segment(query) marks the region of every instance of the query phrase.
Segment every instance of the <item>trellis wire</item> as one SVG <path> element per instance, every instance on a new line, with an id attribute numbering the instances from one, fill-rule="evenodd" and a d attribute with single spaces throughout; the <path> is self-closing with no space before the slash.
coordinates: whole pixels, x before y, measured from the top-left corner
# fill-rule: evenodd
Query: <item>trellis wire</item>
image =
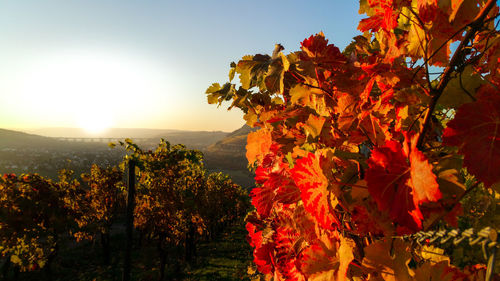
<path id="1" fill-rule="evenodd" d="M 421 245 L 443 245 L 447 244 L 456 246 L 467 241 L 470 246 L 480 245 L 484 257 L 487 262 L 486 276 L 485 281 L 491 281 L 494 274 L 494 267 L 498 248 L 500 248 L 500 244 L 498 240 L 498 232 L 494 229 L 490 227 L 486 227 L 477 232 L 476 233 L 472 227 L 463 231 L 459 229 L 444 229 L 436 231 L 421 231 L 411 235 L 407 235 L 396 237 L 408 241 L 413 241 Z"/>

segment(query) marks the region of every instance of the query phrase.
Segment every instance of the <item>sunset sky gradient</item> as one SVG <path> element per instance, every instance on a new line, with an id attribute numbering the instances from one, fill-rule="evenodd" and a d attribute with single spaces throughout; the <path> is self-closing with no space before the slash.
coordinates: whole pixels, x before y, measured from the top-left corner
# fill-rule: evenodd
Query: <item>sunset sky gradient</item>
<path id="1" fill-rule="evenodd" d="M 247 54 L 271 53 L 276 42 L 285 46 L 285 53 L 298 50 L 303 39 L 322 30 L 332 43 L 343 49 L 358 32 L 356 28 L 360 18 L 357 1 L 242 1 L 238 0 L 216 1 L 111 1 L 107 0 L 75 1 L 32 1 L 4 1 L 0 5 L 0 128 L 80 127 L 97 131 L 109 127 L 231 131 L 240 127 L 244 122 L 240 110 L 230 111 L 206 103 L 205 89 L 213 82 L 226 82 L 230 63 Z"/>

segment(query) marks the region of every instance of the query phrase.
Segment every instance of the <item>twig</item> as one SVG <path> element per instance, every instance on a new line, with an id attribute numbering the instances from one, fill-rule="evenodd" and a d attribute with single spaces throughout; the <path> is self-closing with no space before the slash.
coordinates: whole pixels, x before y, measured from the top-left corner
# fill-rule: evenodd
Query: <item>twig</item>
<path id="1" fill-rule="evenodd" d="M 495 4 L 497 2 L 494 0 L 489 0 L 480 12 L 476 17 L 469 25 L 471 27 L 464 37 L 464 38 L 460 43 L 452 57 L 448 65 L 445 69 L 442 77 L 436 89 L 431 89 L 431 94 L 433 97 L 431 101 L 427 112 L 424 120 L 424 124 L 418 138 L 417 147 L 421 150 L 426 131 L 429 129 L 432 114 L 439 98 L 443 92 L 444 89 L 448 83 L 455 68 L 460 62 L 461 56 L 463 50 L 468 44 L 475 34 L 483 25 L 484 19 Z"/>

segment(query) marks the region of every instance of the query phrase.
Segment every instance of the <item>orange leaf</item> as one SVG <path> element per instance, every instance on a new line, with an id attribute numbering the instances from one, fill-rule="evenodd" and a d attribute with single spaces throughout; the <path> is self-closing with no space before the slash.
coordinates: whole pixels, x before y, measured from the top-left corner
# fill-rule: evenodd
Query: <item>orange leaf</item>
<path id="1" fill-rule="evenodd" d="M 314 216 L 321 226 L 327 229 L 333 229 L 333 224 L 339 225 L 339 221 L 329 206 L 333 196 L 335 195 L 328 190 L 328 180 L 323 173 L 318 157 L 314 153 L 309 153 L 307 157 L 299 159 L 291 171 L 293 179 L 301 191 L 301 196 L 306 210 Z"/>
<path id="2" fill-rule="evenodd" d="M 254 132 L 249 133 L 247 137 L 246 154 L 249 164 L 253 164 L 257 161 L 261 162 L 267 153 L 268 153 L 272 143 L 271 133 L 266 129 L 261 129 Z"/>
<path id="3" fill-rule="evenodd" d="M 335 231 L 333 237 L 326 234 L 322 235 L 316 242 L 305 250 L 303 254 L 303 259 L 301 268 L 310 281 L 335 280 L 345 280 L 349 264 L 354 259 L 353 250 L 355 244 L 353 240 L 341 236 Z"/>
<path id="4" fill-rule="evenodd" d="M 371 270 L 371 275 L 375 277 L 380 276 L 382 280 L 389 281 L 408 281 L 413 280 L 409 271 L 408 264 L 411 258 L 411 251 L 409 245 L 400 240 L 386 240 L 384 241 L 378 241 L 367 246 L 364 249 L 365 256 L 362 263 L 363 266 Z"/>

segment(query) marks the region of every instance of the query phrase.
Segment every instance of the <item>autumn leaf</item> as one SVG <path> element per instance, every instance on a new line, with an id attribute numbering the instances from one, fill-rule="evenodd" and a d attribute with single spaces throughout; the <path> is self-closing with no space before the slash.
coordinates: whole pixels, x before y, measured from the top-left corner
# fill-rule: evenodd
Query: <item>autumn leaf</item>
<path id="1" fill-rule="evenodd" d="M 405 134 L 407 141 L 405 142 L 404 151 L 406 155 L 409 155 L 411 169 L 410 170 L 410 179 L 415 203 L 420 204 L 426 202 L 437 202 L 441 197 L 441 193 L 439 189 L 439 186 L 436 181 L 436 175 L 432 172 L 433 166 L 427 161 L 427 157 L 416 147 L 418 137 L 417 133 L 411 137 Z"/>
<path id="2" fill-rule="evenodd" d="M 387 240 L 373 243 L 364 248 L 365 257 L 363 258 L 362 265 L 371 271 L 370 275 L 380 276 L 382 280 L 389 281 L 409 281 L 414 279 L 410 276 L 410 271 L 407 264 L 410 262 L 411 256 L 410 246 L 403 241 L 398 239 L 392 240 L 387 239 Z"/>
<path id="3" fill-rule="evenodd" d="M 290 64 L 286 56 L 284 56 L 282 52 L 279 52 L 278 58 L 272 60 L 271 64 L 270 64 L 268 72 L 266 74 L 265 82 L 267 90 L 272 93 L 283 93 L 284 89 L 284 74 L 288 69 Z"/>
<path id="4" fill-rule="evenodd" d="M 301 42 L 301 49 L 300 58 L 306 61 L 311 60 L 317 63 L 328 64 L 337 64 L 345 62 L 346 60 L 344 56 L 337 47 L 331 44 L 328 44 L 328 40 L 327 40 L 322 32 L 310 37 Z"/>
<path id="5" fill-rule="evenodd" d="M 433 20 L 436 16 L 438 9 L 439 9 L 438 4 L 436 0 L 417 0 L 417 3 L 418 15 L 421 21 L 425 22 L 429 22 Z"/>
<path id="6" fill-rule="evenodd" d="M 449 281 L 456 280 L 453 272 L 454 270 L 449 266 L 449 261 L 445 261 L 433 262 L 425 262 L 415 270 L 414 280 L 421 281 L 436 280 Z"/>
<path id="7" fill-rule="evenodd" d="M 305 244 L 303 239 L 294 228 L 281 226 L 277 228 L 273 237 L 276 244 L 276 260 L 277 268 L 283 279 L 287 280 L 302 281 L 307 280 L 298 267 L 300 261 L 302 257 L 301 253 L 300 253 Z"/>
<path id="8" fill-rule="evenodd" d="M 333 229 L 333 225 L 338 225 L 339 223 L 338 219 L 333 212 L 331 204 L 334 202 L 334 194 L 328 190 L 328 180 L 323 173 L 318 157 L 314 153 L 309 153 L 307 157 L 298 159 L 294 167 L 291 171 L 292 177 L 301 192 L 302 201 L 304 202 L 305 209 L 312 214 L 325 229 Z"/>
<path id="9" fill-rule="evenodd" d="M 304 250 L 301 269 L 308 278 L 306 279 L 312 281 L 335 280 L 345 280 L 349 264 L 354 259 L 353 250 L 355 244 L 353 240 L 341 236 L 335 232 L 333 235 L 338 237 L 331 237 L 326 234 L 322 235 L 315 243 Z"/>
<path id="10" fill-rule="evenodd" d="M 325 118 L 323 117 L 310 114 L 305 124 L 304 129 L 306 133 L 310 135 L 314 138 L 320 135 L 322 129 L 325 122 Z"/>
<path id="11" fill-rule="evenodd" d="M 254 262 L 257 266 L 258 270 L 262 273 L 266 274 L 271 272 L 272 268 L 272 255 L 271 253 L 273 249 L 274 245 L 273 243 L 264 239 L 263 234 L 263 230 L 259 230 L 251 223 L 247 223 L 246 228 L 249 234 L 249 244 L 256 249 L 254 249 Z"/>
<path id="12" fill-rule="evenodd" d="M 486 83 L 485 81 L 479 74 L 473 73 L 473 67 L 469 65 L 464 68 L 463 72 L 459 74 L 455 77 L 449 81 L 438 101 L 438 103 L 446 107 L 450 107 L 457 108 L 463 104 L 466 103 L 472 102 L 477 89 L 483 84 Z"/>
<path id="13" fill-rule="evenodd" d="M 397 26 L 398 14 L 396 11 L 395 12 L 388 1 L 371 1 L 370 6 L 374 8 L 374 13 L 371 17 L 361 20 L 358 26 L 358 30 L 363 32 L 367 31 L 376 32 L 382 29 L 386 31 L 389 31 L 393 29 Z"/>
<path id="14" fill-rule="evenodd" d="M 246 56 L 241 60 L 237 63 L 235 70 L 239 74 L 239 78 L 243 88 L 247 90 L 251 88 L 256 86 L 260 88 L 264 85 L 264 76 L 267 71 L 269 66 L 271 62 L 271 56 L 258 54 L 254 56 Z"/>
<path id="15" fill-rule="evenodd" d="M 274 202 L 275 195 L 275 191 L 273 187 L 269 185 L 264 185 L 262 186 L 253 188 L 250 193 L 250 197 L 252 198 L 252 203 L 256 208 L 257 212 L 263 217 L 268 217 Z"/>
<path id="16" fill-rule="evenodd" d="M 316 111 L 317 114 L 321 116 L 329 116 L 329 114 L 325 100 L 324 93 L 323 91 L 319 89 L 306 86 L 301 84 L 297 84 L 292 88 L 290 89 L 289 93 L 291 97 L 291 103 L 299 106 L 303 106 L 308 107 Z"/>
<path id="17" fill-rule="evenodd" d="M 374 15 L 374 16 L 367 18 L 361 20 L 357 28 L 359 30 L 363 32 L 368 31 L 375 32 L 379 30 L 382 26 L 384 21 L 384 17 L 381 15 Z"/>
<path id="18" fill-rule="evenodd" d="M 464 104 L 458 109 L 454 119 L 447 123 L 447 127 L 444 131 L 443 136 L 443 145 L 458 146 L 460 154 L 464 154 L 464 166 L 481 181 L 490 186 L 500 181 L 500 92 L 494 87 L 489 85 L 485 85 L 480 88 L 475 102 Z"/>
<path id="19" fill-rule="evenodd" d="M 374 149 L 368 162 L 369 168 L 366 175 L 369 191 L 377 203 L 378 207 L 382 210 L 387 211 L 396 222 L 413 230 L 417 230 L 421 229 L 423 216 L 418 205 L 421 203 L 431 201 L 437 201 L 441 196 L 436 180 L 436 176 L 432 173 L 432 167 L 428 162 L 425 156 L 415 148 L 415 138 L 410 152 L 407 144 L 404 151 L 399 143 L 395 141 L 387 141 L 385 146 Z"/>
<path id="20" fill-rule="evenodd" d="M 261 129 L 254 132 L 250 132 L 247 137 L 246 153 L 246 157 L 250 166 L 257 161 L 261 162 L 271 147 L 272 141 L 271 133 L 265 129 Z"/>

